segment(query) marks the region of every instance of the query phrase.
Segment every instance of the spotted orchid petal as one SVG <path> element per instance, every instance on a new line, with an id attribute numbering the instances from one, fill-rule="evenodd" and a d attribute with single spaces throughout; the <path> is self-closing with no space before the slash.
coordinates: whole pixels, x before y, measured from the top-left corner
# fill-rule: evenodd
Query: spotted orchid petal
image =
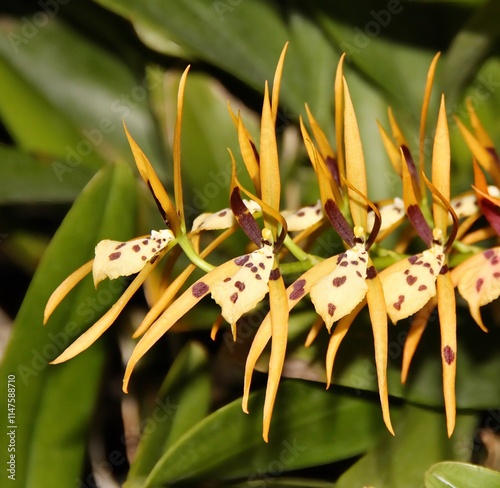
<path id="1" fill-rule="evenodd" d="M 221 265 L 208 273 L 195 283 L 170 305 L 149 328 L 135 347 L 126 369 L 124 379 L 123 389 L 126 393 L 131 374 L 137 363 L 148 350 L 181 318 L 203 298 L 209 293 L 221 306 L 223 316 L 234 326 L 236 321 L 246 312 L 252 309 L 260 299 L 264 297 L 268 290 L 268 282 L 270 277 L 274 255 L 272 249 L 271 234 L 264 229 L 263 234 L 263 247 L 249 254 L 243 255 Z"/>
<path id="2" fill-rule="evenodd" d="M 231 226 L 235 224 L 235 219 L 231 208 L 226 208 L 214 213 L 203 213 L 196 217 L 193 222 L 191 231 L 194 233 L 198 233 L 202 231 L 213 230 L 222 230 L 230 228 Z M 243 199 L 243 202 L 252 215 L 262 211 L 260 205 L 252 200 Z"/>
<path id="3" fill-rule="evenodd" d="M 152 231 L 150 237 L 139 238 L 124 242 L 109 240 L 100 241 L 95 248 L 95 258 L 93 264 L 93 276 L 95 287 L 101 281 L 106 278 L 115 279 L 121 276 L 127 276 L 139 272 L 145 265 L 145 264 L 154 260 L 162 250 L 166 248 L 175 238 L 171 230 L 165 229 L 158 231 Z"/>
<path id="4" fill-rule="evenodd" d="M 452 274 L 453 282 L 456 283 L 459 293 L 468 303 L 471 315 L 479 326 L 486 332 L 487 330 L 481 318 L 480 307 L 492 302 L 500 296 L 500 247 L 496 247 L 476 254 L 459 265 L 452 270 Z"/>
<path id="5" fill-rule="evenodd" d="M 290 210 L 283 210 L 281 213 L 286 221 L 288 231 L 301 231 L 316 224 L 318 222 L 324 217 L 321 202 L 319 199 L 316 204 L 306 206 L 294 211 Z"/>

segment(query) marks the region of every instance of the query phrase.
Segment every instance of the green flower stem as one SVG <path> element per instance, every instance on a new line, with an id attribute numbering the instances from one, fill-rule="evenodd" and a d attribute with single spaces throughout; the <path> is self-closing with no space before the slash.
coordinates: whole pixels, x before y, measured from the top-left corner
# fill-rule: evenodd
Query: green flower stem
<path id="1" fill-rule="evenodd" d="M 304 251 L 295 243 L 293 241 L 287 233 L 287 236 L 285 237 L 284 244 L 294 257 L 300 261 L 309 261 L 312 257 Z"/>
<path id="2" fill-rule="evenodd" d="M 215 269 L 215 267 L 201 258 L 196 252 L 193 248 L 186 234 L 181 234 L 183 235 L 177 237 L 177 242 L 189 259 L 194 264 L 207 273 Z"/>

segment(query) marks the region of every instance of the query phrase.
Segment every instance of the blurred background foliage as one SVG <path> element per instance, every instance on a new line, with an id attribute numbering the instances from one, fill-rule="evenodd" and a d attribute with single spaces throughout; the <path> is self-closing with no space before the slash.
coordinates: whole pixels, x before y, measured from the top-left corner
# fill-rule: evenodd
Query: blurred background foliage
<path id="1" fill-rule="evenodd" d="M 361 0 L 357 2 L 233 0 L 97 0 L 41 0 L 4 3 L 0 12 L 0 326 L 3 356 L 0 384 L 3 399 L 8 374 L 16 374 L 17 406 L 16 487 L 118 487 L 198 486 L 383 487 L 499 486 L 500 450 L 497 434 L 500 429 L 500 370 L 498 310 L 494 303 L 484 311 L 491 331 L 486 336 L 473 323 L 465 307 L 460 309 L 457 396 L 459 410 L 456 432 L 447 440 L 442 402 L 439 342 L 435 316 L 416 356 L 407 386 L 399 383 L 401 356 L 408 320 L 390 329 L 389 382 L 396 437 L 392 438 L 383 427 L 377 396 L 371 332 L 366 320 L 353 327 L 339 353 L 331 389 L 325 392 L 323 364 L 326 331 L 309 350 L 301 346 L 315 315 L 307 305 L 291 318 L 290 345 L 274 416 L 269 445 L 261 440 L 262 391 L 256 388 L 249 415 L 242 414 L 239 399 L 245 353 L 263 311 L 252 313 L 242 322 L 240 338 L 234 345 L 226 330 L 213 343 L 207 336 L 217 312 L 210 301 L 205 301 L 154 348 L 134 375 L 131 395 L 121 394 L 122 367 L 133 345 L 129 337 L 148 306 L 143 296 L 137 296 L 109 333 L 78 358 L 53 368 L 47 363 L 108 309 L 126 281 L 106 284 L 94 290 L 90 280 L 83 282 L 62 304 L 45 329 L 42 325 L 43 306 L 58 283 L 92 256 L 95 244 L 102 238 L 125 240 L 163 226 L 147 191 L 139 181 L 122 127 L 122 120 L 152 162 L 168 190 L 172 190 L 171 149 L 178 80 L 187 63 L 192 65 L 187 86 L 182 151 L 187 218 L 228 206 L 229 162 L 227 146 L 237 153 L 237 137 L 225 104 L 240 111 L 255 136 L 265 79 L 271 79 L 284 42 L 290 41 L 283 79 L 278 122 L 285 208 L 313 202 L 318 197 L 313 175 L 298 135 L 298 122 L 306 101 L 333 143 L 333 78 L 341 52 L 347 52 L 345 71 L 357 113 L 367 161 L 371 199 L 396 197 L 401 192 L 378 134 L 377 119 L 388 130 L 387 107 L 391 106 L 414 152 L 418 146 L 418 127 L 428 64 L 437 51 L 442 51 L 427 129 L 432 138 L 440 92 L 446 92 L 452 141 L 453 191 L 469 190 L 472 174 L 470 153 L 458 136 L 452 114 L 469 123 L 464 100 L 469 97 L 496 145 L 500 142 L 500 66 L 498 44 L 500 5 L 496 0 L 444 1 Z M 246 239 L 240 235 L 227 242 L 214 260 L 240 254 Z M 259 373 L 255 387 L 265 381 L 265 373 Z M 1 447 L 3 467 L 8 453 Z"/>

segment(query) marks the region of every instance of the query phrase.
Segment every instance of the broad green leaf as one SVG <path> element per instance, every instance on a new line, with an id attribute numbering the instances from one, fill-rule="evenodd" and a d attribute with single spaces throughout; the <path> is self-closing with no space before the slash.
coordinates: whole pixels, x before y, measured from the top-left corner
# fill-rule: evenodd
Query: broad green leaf
<path id="1" fill-rule="evenodd" d="M 318 117 L 321 123 L 331 119 L 331 104 L 333 93 L 333 80 L 334 70 L 339 57 L 313 21 L 290 3 L 286 19 L 275 3 L 258 0 L 237 2 L 202 0 L 194 2 L 183 0 L 166 4 L 161 0 L 149 0 L 139 3 L 128 0 L 97 0 L 100 4 L 131 20 L 138 29 L 138 33 L 149 46 L 162 52 L 176 53 L 180 52 L 213 65 L 262 92 L 265 80 L 271 80 L 279 55 L 286 41 L 290 41 L 290 47 L 285 64 L 284 77 L 281 93 L 281 105 L 284 111 L 283 119 L 297 118 L 299 113 L 303 113 L 304 102 L 309 101 L 312 109 L 319 112 Z"/>
<path id="2" fill-rule="evenodd" d="M 441 462 L 431 467 L 425 474 L 425 488 L 474 488 L 479 487 L 500 488 L 500 473 L 480 466 L 465 463 L 453 462 Z"/>
<path id="3" fill-rule="evenodd" d="M 159 460 L 164 452 L 186 432 L 204 418 L 208 412 L 210 401 L 210 383 L 208 358 L 205 349 L 197 343 L 189 343 L 176 359 L 169 372 L 160 390 L 152 412 L 144 422 L 144 432 L 135 459 L 131 466 L 125 487 L 141 487 L 151 470 Z"/>
<path id="4" fill-rule="evenodd" d="M 468 458 L 472 451 L 472 439 L 478 416 L 461 414 L 457 415 L 457 425 L 452 438 L 448 439 L 446 433 L 446 420 L 444 414 L 406 404 L 394 426 L 396 435 L 385 434 L 375 446 L 340 477 L 335 488 L 349 488 L 355 486 L 380 486 L 386 488 L 421 488 L 425 472 L 431 464 L 446 459 L 454 459 L 463 460 Z"/>
<path id="5" fill-rule="evenodd" d="M 228 485 L 228 488 L 262 488 L 264 482 L 272 482 L 272 487 L 299 488 L 334 488 L 335 484 L 331 482 L 317 480 L 315 479 L 290 478 L 286 477 L 282 478 L 273 478 L 262 481 L 264 480 L 249 481 L 232 485 Z"/>
<path id="6" fill-rule="evenodd" d="M 261 415 L 264 397 L 263 390 L 251 396 L 249 416 L 242 412 L 240 399 L 218 410 L 195 426 L 171 446 L 154 468 L 144 487 L 155 487 L 179 481 L 232 479 L 246 477 L 251 481 L 277 470 L 284 471 L 318 465 L 354 456 L 369 448 L 384 429 L 377 400 L 350 395 L 339 389 L 324 391 L 323 386 L 299 381 L 286 381 L 279 388 L 268 445 L 263 442 L 261 428 L 262 422 Z"/>
<path id="7" fill-rule="evenodd" d="M 496 20 L 500 14 L 500 3 L 494 0 L 489 0 L 475 12 L 454 38 L 448 50 L 443 72 L 443 86 L 451 103 L 455 102 L 473 82 L 481 66 L 489 56 L 500 33 L 499 25 Z"/>
<path id="8" fill-rule="evenodd" d="M 78 170 L 80 166 L 94 172 L 105 161 L 129 158 L 129 149 L 122 127 L 122 120 L 126 121 L 128 128 L 152 160 L 160 160 L 162 155 L 156 128 L 147 102 L 150 91 L 161 84 L 163 80 L 145 73 L 135 75 L 124 62 L 75 29 L 64 23 L 60 17 L 48 18 L 42 29 L 26 20 L 6 16 L 0 24 L 0 87 L 2 95 L 0 102 L 0 113 L 8 130 L 22 149 L 54 155 L 62 159 L 60 171 L 61 177 Z"/>
<path id="9" fill-rule="evenodd" d="M 16 403 L 16 479 L 12 486 L 40 488 L 58 486 L 72 486 L 82 473 L 88 429 L 93 415 L 105 358 L 104 344 L 99 342 L 79 356 L 65 364 L 54 366 L 48 365 L 64 348 L 111 306 L 123 286 L 121 282 L 108 282 L 95 291 L 90 278 L 81 283 L 60 305 L 44 328 L 42 324 L 44 307 L 51 293 L 65 277 L 92 257 L 95 244 L 103 238 L 130 239 L 134 233 L 135 211 L 135 181 L 126 165 L 109 166 L 95 177 L 84 190 L 67 215 L 48 248 L 32 281 L 16 320 L 0 371 L 0 386 L 5 393 L 9 375 L 15 375 Z M 6 448 L 1 455 L 4 467 L 8 454 Z"/>
<path id="10" fill-rule="evenodd" d="M 59 176 L 64 161 L 47 158 L 36 157 L 11 147 L 0 146 L 0 204 L 72 202 L 90 179 L 93 173 L 87 165 L 82 165 L 78 171 L 65 172 Z"/>

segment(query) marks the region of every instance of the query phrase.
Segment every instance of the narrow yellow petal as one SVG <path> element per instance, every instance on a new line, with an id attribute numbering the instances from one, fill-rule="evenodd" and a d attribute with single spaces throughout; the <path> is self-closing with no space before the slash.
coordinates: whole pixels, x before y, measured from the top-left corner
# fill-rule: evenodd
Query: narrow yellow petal
<path id="1" fill-rule="evenodd" d="M 486 148 L 493 149 L 495 146 L 489 135 L 484 128 L 474 109 L 471 98 L 466 98 L 466 104 L 472 126 L 476 135 L 477 139 L 482 146 Z"/>
<path id="2" fill-rule="evenodd" d="M 346 177 L 350 184 L 367 197 L 367 186 L 365 164 L 360 135 L 356 117 L 349 92 L 347 84 L 344 79 L 344 129 L 345 151 Z M 355 225 L 366 229 L 367 217 L 367 206 L 365 201 L 355 192 L 349 189 L 349 202 L 352 218 Z"/>
<path id="3" fill-rule="evenodd" d="M 210 338 L 215 341 L 218 332 L 220 328 L 224 321 L 224 319 L 220 313 L 219 315 L 213 324 L 211 330 L 210 334 Z M 233 339 L 236 340 L 236 338 Z"/>
<path id="4" fill-rule="evenodd" d="M 345 166 L 344 145 L 344 108 L 343 75 L 343 65 L 346 53 L 343 53 L 337 66 L 334 85 L 335 111 L 335 131 L 338 167 L 340 176 L 346 176 Z"/>
<path id="5" fill-rule="evenodd" d="M 209 293 L 212 286 L 216 282 L 224 279 L 229 275 L 237 271 L 239 266 L 232 260 L 216 268 L 208 273 L 189 288 L 155 321 L 136 345 L 126 367 L 123 383 L 123 391 L 127 393 L 129 379 L 137 363 L 152 346 L 183 316 L 201 300 L 205 296 Z"/>
<path id="6" fill-rule="evenodd" d="M 269 363 L 269 372 L 265 398 L 263 417 L 263 439 L 268 443 L 268 438 L 272 414 L 284 362 L 288 335 L 288 302 L 284 284 L 281 275 L 278 279 L 270 280 L 269 285 L 270 313 L 271 318 L 272 334 L 271 352 Z M 280 272 L 276 262 L 275 263 L 275 270 Z"/>
<path id="7" fill-rule="evenodd" d="M 312 132 L 320 153 L 323 159 L 330 158 L 334 161 L 336 158 L 335 154 L 325 134 L 313 116 L 307 104 L 305 106 L 307 115 Z"/>
<path id="8" fill-rule="evenodd" d="M 486 172 L 491 175 L 496 186 L 500 188 L 500 169 L 492 155 L 487 150 L 465 126 L 459 119 L 454 117 L 461 134 L 470 150 L 473 156 Z"/>
<path id="9" fill-rule="evenodd" d="M 238 116 L 237 123 L 238 138 L 240 150 L 244 163 L 254 185 L 257 194 L 261 194 L 260 172 L 259 161 L 258 162 L 255 146 L 250 135 L 244 125 L 240 116 Z"/>
<path id="10" fill-rule="evenodd" d="M 45 307 L 43 322 L 44 326 L 55 309 L 65 297 L 80 281 L 92 271 L 93 261 L 95 260 L 91 260 L 76 270 L 61 283 L 51 295 Z"/>
<path id="11" fill-rule="evenodd" d="M 366 304 L 366 297 L 352 310 L 350 314 L 339 320 L 332 333 L 329 341 L 326 356 L 326 388 L 330 387 L 332 379 L 334 362 L 340 345 L 348 331 L 354 320 L 362 309 Z"/>
<path id="12" fill-rule="evenodd" d="M 300 126 L 307 153 L 318 178 L 321 200 L 323 204 L 329 199 L 333 199 L 340 208 L 342 205 L 342 197 L 339 188 L 332 175 L 328 170 L 321 154 L 317 151 L 305 126 L 301 117 L 299 118 Z"/>
<path id="13" fill-rule="evenodd" d="M 272 335 L 271 316 L 268 312 L 259 328 L 255 336 L 247 356 L 245 367 L 243 396 L 242 403 L 242 408 L 245 413 L 248 413 L 248 400 L 250 391 L 252 375 L 258 360 Z M 334 256 L 323 261 L 307 271 L 286 289 L 286 294 L 288 298 L 288 312 L 292 310 L 297 303 L 309 292 L 312 285 L 317 281 L 336 268 L 337 256 Z"/>
<path id="14" fill-rule="evenodd" d="M 393 112 L 391 107 L 388 107 L 388 116 L 391 129 L 393 137 L 395 140 L 397 145 L 400 147 L 405 146 L 403 147 L 409 148 L 408 143 L 401 129 L 396 120 Z"/>
<path id="15" fill-rule="evenodd" d="M 371 279 L 367 279 L 368 291 L 366 295 L 374 338 L 375 359 L 378 381 L 379 392 L 384 422 L 390 433 L 394 436 L 394 432 L 390 417 L 388 394 L 387 373 L 388 344 L 387 315 L 383 290 L 379 276 L 377 275 Z M 369 266 L 374 266 L 371 262 Z"/>
<path id="16" fill-rule="evenodd" d="M 182 121 L 184 98 L 185 87 L 190 66 L 188 66 L 182 74 L 179 85 L 177 103 L 177 114 L 174 134 L 173 147 L 173 174 L 175 204 L 181 225 L 182 231 L 185 232 L 184 208 L 183 201 L 183 194 L 181 172 L 181 143 Z"/>
<path id="17" fill-rule="evenodd" d="M 280 206 L 280 194 L 281 190 L 279 168 L 278 154 L 274 121 L 272 114 L 267 83 L 265 89 L 261 123 L 260 146 L 259 152 L 260 156 L 261 197 L 269 206 L 278 211 Z M 271 222 L 267 224 L 273 231 L 273 238 L 276 238 L 276 225 Z"/>
<path id="18" fill-rule="evenodd" d="M 400 151 L 396 145 L 393 142 L 385 130 L 382 126 L 378 120 L 377 122 L 379 131 L 385 149 L 388 155 L 395 172 L 399 176 L 401 176 L 401 160 Z"/>
<path id="19" fill-rule="evenodd" d="M 445 103 L 443 94 L 441 101 L 434 141 L 432 160 L 432 183 L 448 202 L 450 198 L 450 142 Z M 448 210 L 441 201 L 433 197 L 433 214 L 435 227 L 439 228 L 445 237 L 448 225 Z"/>
<path id="20" fill-rule="evenodd" d="M 304 345 L 306 348 L 310 346 L 316 338 L 324 324 L 324 322 L 321 317 L 317 317 L 317 318 L 312 325 L 307 337 L 306 338 Z"/>
<path id="21" fill-rule="evenodd" d="M 283 70 L 284 62 L 289 43 L 287 41 L 282 51 L 276 68 L 273 82 L 272 99 L 271 103 L 272 115 L 273 120 L 275 125 L 279 106 L 279 97 Z"/>
<path id="22" fill-rule="evenodd" d="M 443 374 L 443 385 L 446 417 L 447 419 L 447 431 L 449 437 L 453 433 L 456 417 L 456 394 L 455 390 L 457 351 L 456 322 L 456 314 L 455 295 L 450 273 L 448 273 L 438 275 L 437 284 L 438 310 L 439 315 L 441 338 L 441 351 Z"/>
<path id="23" fill-rule="evenodd" d="M 152 263 L 148 262 L 144 268 L 140 272 L 133 280 L 122 295 L 118 299 L 112 307 L 95 323 L 77 339 L 59 356 L 50 364 L 58 364 L 67 361 L 88 348 L 114 323 L 118 316 L 132 297 L 144 282 L 148 275 L 156 266 L 160 260 L 159 259 Z"/>
<path id="24" fill-rule="evenodd" d="M 189 264 L 175 279 L 166 289 L 159 300 L 152 306 L 135 332 L 132 337 L 137 338 L 146 332 L 152 324 L 167 307 L 195 269 L 197 265 Z M 200 254 L 200 258 L 205 258 L 232 234 L 233 234 L 236 228 L 234 225 L 232 228 L 228 229 L 211 242 Z"/>
<path id="25" fill-rule="evenodd" d="M 428 110 L 434 81 L 437 63 L 441 54 L 438 52 L 434 57 L 428 71 L 421 114 L 419 134 L 419 167 L 421 171 L 425 171 L 425 144 L 426 136 L 425 134 Z"/>
<path id="26" fill-rule="evenodd" d="M 427 325 L 429 318 L 437 305 L 437 297 L 433 296 L 425 306 L 416 313 L 413 319 L 404 344 L 402 362 L 401 381 L 403 384 L 406 382 L 410 365 L 418 345 Z"/>
<path id="27" fill-rule="evenodd" d="M 175 236 L 179 234 L 180 225 L 179 218 L 175 209 L 166 191 L 148 159 L 127 130 L 124 122 L 124 129 L 136 163 L 137 167 L 142 178 L 150 189 L 155 199 L 159 209 L 165 222 L 169 224 Z"/>

